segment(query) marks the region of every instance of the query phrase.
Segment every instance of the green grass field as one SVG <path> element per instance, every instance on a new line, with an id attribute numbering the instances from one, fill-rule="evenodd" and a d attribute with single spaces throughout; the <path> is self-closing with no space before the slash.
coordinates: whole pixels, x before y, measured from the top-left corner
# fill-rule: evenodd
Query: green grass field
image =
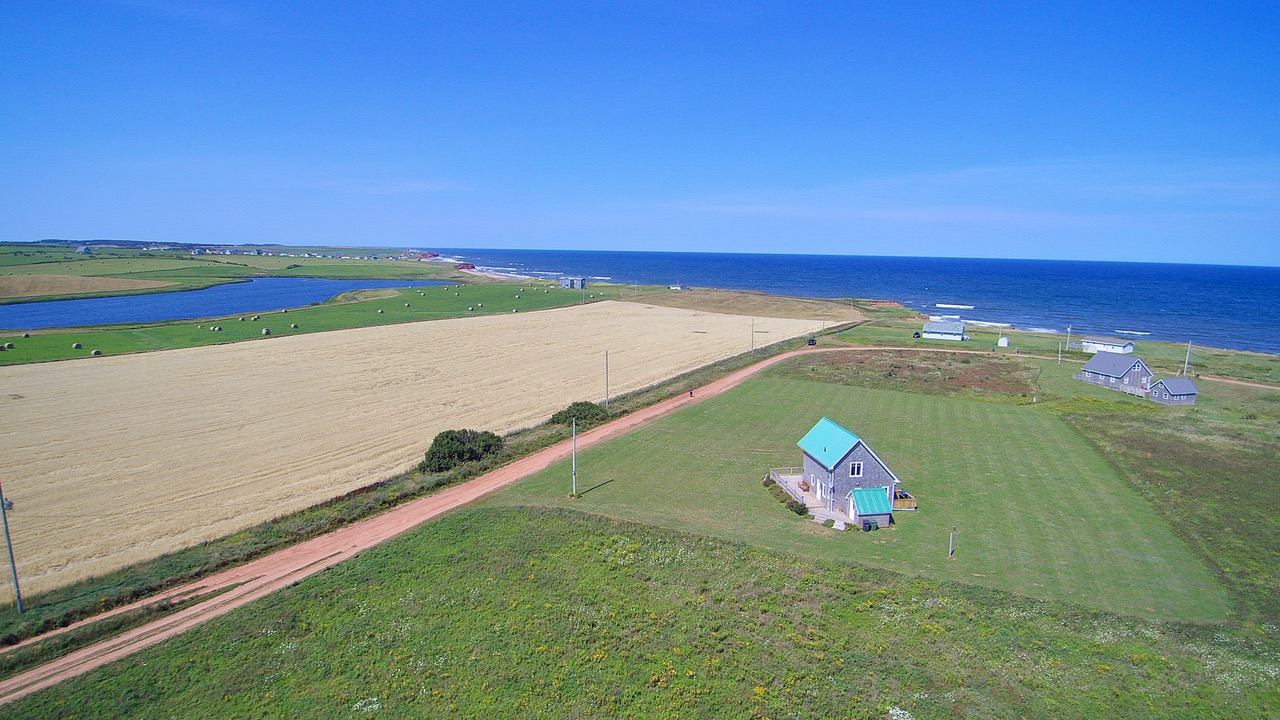
<path id="1" fill-rule="evenodd" d="M 969 586 L 932 581 L 575 513 L 492 507 L 459 512 L 131 658 L 0 708 L 0 717 L 577 717 L 849 717 L 1087 718 L 1266 717 L 1280 708 L 1276 654 L 1212 632 L 1078 610 Z"/>
<path id="2" fill-rule="evenodd" d="M 589 489 L 581 499 L 568 500 L 570 474 L 567 464 L 557 465 L 504 492 L 495 503 L 562 506 L 824 558 L 881 567 L 912 575 L 967 582 L 1124 614 L 1203 623 L 1223 620 L 1230 609 L 1227 593 L 1156 512 L 1112 468 L 1100 454 L 1061 419 L 1030 406 L 772 378 L 762 378 L 579 456 L 579 487 Z M 918 513 L 902 513 L 893 529 L 874 533 L 837 533 L 785 511 L 760 485 L 769 467 L 800 465 L 796 441 L 824 414 L 863 436 L 921 501 Z M 951 527 L 959 528 L 957 557 L 946 559 Z"/>
<path id="3" fill-rule="evenodd" d="M 265 341 L 288 335 L 476 315 L 533 311 L 576 304 L 584 300 L 581 291 L 530 283 L 505 282 L 473 285 L 451 285 L 353 293 L 335 302 L 261 314 L 256 322 L 253 313 L 209 319 L 113 328 L 56 329 L 29 332 L 30 338 L 23 338 L 21 333 L 0 333 L 0 343 L 12 343 L 14 347 L 0 353 L 0 365 L 89 357 L 94 349 L 105 355 L 211 345 L 250 340 Z M 615 286 L 592 288 L 585 298 L 589 302 L 609 296 L 619 297 L 631 291 Z M 262 335 L 263 327 L 271 331 L 269 338 Z M 222 327 L 221 331 L 209 330 L 214 325 Z"/>

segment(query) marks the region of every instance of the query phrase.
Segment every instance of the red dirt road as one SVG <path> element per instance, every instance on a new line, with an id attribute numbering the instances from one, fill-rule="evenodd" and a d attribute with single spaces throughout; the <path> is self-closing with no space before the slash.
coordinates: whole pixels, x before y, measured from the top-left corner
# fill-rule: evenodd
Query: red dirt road
<path id="1" fill-rule="evenodd" d="M 155 644 L 298 581 L 544 469 L 571 455 L 571 442 L 566 440 L 480 477 L 308 541 L 284 549 L 245 564 L 29 640 L 14 647 L 44 640 L 54 635 L 123 612 L 167 600 L 175 601 L 221 591 L 217 595 L 160 619 L 76 651 L 44 665 L 0 681 L 0 706 Z M 917 350 L 985 355 L 988 351 L 901 347 L 836 347 L 793 351 L 764 360 L 696 390 L 693 395 L 682 395 L 640 410 L 578 436 L 578 447 L 586 448 L 621 435 L 691 404 L 730 390 L 758 372 L 797 355 L 837 351 Z M 1271 389 L 1275 386 L 1213 378 L 1222 381 Z"/>
<path id="2" fill-rule="evenodd" d="M 115 614 L 168 600 L 175 601 L 219 591 L 216 596 L 109 639 L 87 646 L 39 667 L 0 681 L 0 706 L 143 649 L 296 582 L 535 473 L 571 455 L 572 441 L 564 441 L 472 480 L 351 525 L 169 591 L 24 642 L 19 647 Z M 743 369 L 699 389 L 640 410 L 578 436 L 578 447 L 585 448 L 604 442 L 671 413 L 684 406 L 723 393 L 767 367 L 800 354 L 853 348 L 825 348 L 817 350 L 799 350 L 779 355 Z"/>

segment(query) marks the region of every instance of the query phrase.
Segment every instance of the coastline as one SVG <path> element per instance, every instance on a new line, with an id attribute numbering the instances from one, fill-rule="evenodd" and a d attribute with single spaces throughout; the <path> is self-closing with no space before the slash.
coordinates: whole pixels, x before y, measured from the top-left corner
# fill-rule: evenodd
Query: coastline
<path id="1" fill-rule="evenodd" d="M 450 262 L 473 262 L 481 271 L 522 276 L 526 279 L 552 279 L 572 275 L 618 283 L 756 291 L 779 296 L 821 298 L 878 298 L 896 301 L 922 315 L 959 315 L 965 322 L 1063 334 L 1071 326 L 1073 335 L 1116 335 L 1280 355 L 1280 318 L 1256 312 L 1280 296 L 1280 268 L 1078 261 L 762 254 L 535 250 L 437 248 Z"/>

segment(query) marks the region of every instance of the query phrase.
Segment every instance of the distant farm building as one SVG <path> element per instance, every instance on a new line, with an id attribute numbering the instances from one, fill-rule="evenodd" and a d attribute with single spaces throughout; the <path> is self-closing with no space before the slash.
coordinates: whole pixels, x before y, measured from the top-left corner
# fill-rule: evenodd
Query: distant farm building
<path id="1" fill-rule="evenodd" d="M 966 340 L 964 322 L 932 321 L 924 324 L 922 331 L 922 337 L 926 339 L 961 341 Z"/>
<path id="2" fill-rule="evenodd" d="M 1140 358 L 1123 354 L 1101 351 L 1086 363 L 1081 372 L 1074 375 L 1076 379 L 1141 397 L 1145 397 L 1151 386 L 1153 373 Z"/>
<path id="3" fill-rule="evenodd" d="M 560 287 L 566 289 L 585 289 L 587 285 L 587 280 L 583 277 L 569 277 L 560 279 Z"/>
<path id="4" fill-rule="evenodd" d="M 1160 379 L 1151 388 L 1150 399 L 1158 403 L 1169 405 L 1195 405 L 1198 394 L 1198 388 L 1190 379 L 1179 377 Z"/>
<path id="5" fill-rule="evenodd" d="M 997 344 L 998 347 L 1009 347 L 1010 342 L 1008 337 L 1003 335 L 999 337 Z"/>
<path id="6" fill-rule="evenodd" d="M 1135 350 L 1135 344 L 1131 341 L 1115 338 L 1095 336 L 1087 336 L 1081 342 L 1081 349 L 1086 352 L 1094 353 L 1103 352 L 1122 354 L 1132 354 Z"/>

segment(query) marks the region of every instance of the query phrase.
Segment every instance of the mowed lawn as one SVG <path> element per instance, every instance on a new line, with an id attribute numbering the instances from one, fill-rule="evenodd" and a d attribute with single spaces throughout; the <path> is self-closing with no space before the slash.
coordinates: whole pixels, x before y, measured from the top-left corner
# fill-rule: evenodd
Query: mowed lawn
<path id="1" fill-rule="evenodd" d="M 1060 420 L 1031 406 L 761 377 L 606 445 L 580 453 L 578 460 L 580 499 L 570 500 L 570 463 L 559 464 L 501 493 L 489 502 L 562 506 L 836 560 L 842 559 L 910 574 L 983 585 L 1044 599 L 1062 600 L 1091 608 L 1151 618 L 1203 623 L 1224 620 L 1229 610 L 1228 596 L 1167 525 L 1078 434 Z M 894 528 L 871 533 L 834 531 L 790 513 L 760 485 L 768 468 L 801 464 L 796 441 L 824 414 L 862 436 L 919 499 L 920 511 L 899 514 Z M 949 533 L 957 527 L 955 558 L 947 558 Z"/>

